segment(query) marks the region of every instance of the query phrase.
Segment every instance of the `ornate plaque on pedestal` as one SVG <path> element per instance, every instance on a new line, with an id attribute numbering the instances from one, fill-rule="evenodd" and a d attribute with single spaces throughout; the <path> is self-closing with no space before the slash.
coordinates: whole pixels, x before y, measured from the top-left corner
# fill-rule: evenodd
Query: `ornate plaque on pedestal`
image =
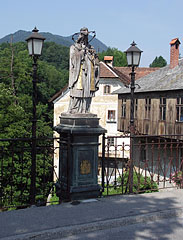
<path id="1" fill-rule="evenodd" d="M 91 173 L 91 166 L 90 161 L 86 160 L 82 160 L 80 164 L 80 173 L 83 175 L 87 175 Z"/>

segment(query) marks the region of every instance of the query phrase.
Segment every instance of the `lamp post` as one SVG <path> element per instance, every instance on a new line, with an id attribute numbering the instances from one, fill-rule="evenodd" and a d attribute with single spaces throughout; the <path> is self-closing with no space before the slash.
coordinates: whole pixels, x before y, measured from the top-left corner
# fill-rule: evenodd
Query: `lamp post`
<path id="1" fill-rule="evenodd" d="M 138 67 L 140 62 L 141 54 L 143 51 L 136 47 L 136 43 L 133 41 L 130 48 L 129 48 L 125 51 L 127 59 L 128 67 L 131 67 L 132 69 L 131 74 L 130 72 L 131 78 L 131 83 L 130 87 L 131 91 L 131 99 L 130 118 L 130 158 L 130 163 L 129 180 L 130 180 L 129 185 L 129 192 L 132 193 L 133 191 L 133 138 L 135 133 L 134 120 L 134 100 L 135 82 L 135 67 Z"/>
<path id="2" fill-rule="evenodd" d="M 33 80 L 32 78 L 33 90 L 32 100 L 33 106 L 32 111 L 33 115 L 32 122 L 32 143 L 31 156 L 32 160 L 31 167 L 31 177 L 30 196 L 30 202 L 31 204 L 35 204 L 36 184 L 36 129 L 37 119 L 36 115 L 37 95 L 37 60 L 40 55 L 41 57 L 43 43 L 45 39 L 45 38 L 38 33 L 39 30 L 35 27 L 32 31 L 32 33 L 26 40 L 28 44 L 28 48 L 29 54 L 32 57 L 33 61 Z"/>

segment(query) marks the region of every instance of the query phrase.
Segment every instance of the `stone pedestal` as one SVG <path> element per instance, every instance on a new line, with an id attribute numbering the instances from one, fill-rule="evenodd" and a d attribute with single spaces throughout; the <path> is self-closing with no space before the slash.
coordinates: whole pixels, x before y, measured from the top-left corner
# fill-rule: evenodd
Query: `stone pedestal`
<path id="1" fill-rule="evenodd" d="M 97 115 L 91 114 L 70 114 L 62 113 L 60 119 L 60 124 L 53 128 L 60 134 L 60 138 L 59 167 L 59 180 L 57 192 L 57 195 L 59 195 L 60 200 L 74 200 L 90 198 L 97 198 L 100 194 L 100 187 L 98 184 L 98 157 L 99 135 L 100 135 L 106 132 L 106 130 L 99 126 L 99 118 L 97 118 Z"/>

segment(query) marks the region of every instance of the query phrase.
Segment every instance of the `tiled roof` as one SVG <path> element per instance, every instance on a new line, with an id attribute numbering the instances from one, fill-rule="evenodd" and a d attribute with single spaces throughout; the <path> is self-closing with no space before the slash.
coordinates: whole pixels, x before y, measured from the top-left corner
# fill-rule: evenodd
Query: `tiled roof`
<path id="1" fill-rule="evenodd" d="M 114 78 L 118 77 L 112 69 L 111 71 L 111 68 L 103 62 L 100 62 L 100 78 Z"/>
<path id="2" fill-rule="evenodd" d="M 139 67 L 135 69 L 136 75 L 135 74 L 135 79 L 138 79 L 147 75 L 159 69 L 160 68 L 155 68 L 143 67 Z M 131 68 L 129 67 L 113 67 L 116 69 L 121 72 L 127 76 L 129 76 L 131 72 Z"/>
<path id="3" fill-rule="evenodd" d="M 176 90 L 183 89 L 183 59 L 182 59 L 180 60 L 179 61 L 179 65 L 172 69 L 171 69 L 169 65 L 166 66 L 148 75 L 137 80 L 137 82 L 140 87 L 140 89 L 136 88 L 135 92 L 148 92 L 167 91 L 172 90 L 172 91 Z M 125 93 L 129 93 L 131 89 L 122 88 L 114 92 L 120 94 Z"/>
<path id="4" fill-rule="evenodd" d="M 110 65 L 105 64 L 104 62 L 100 62 L 100 78 L 117 78 L 125 85 L 129 85 L 130 83 L 130 77 L 122 72 L 120 71 L 117 70 L 119 69 L 110 66 Z"/>
<path id="5" fill-rule="evenodd" d="M 127 82 L 130 81 L 130 76 L 129 76 L 131 72 L 131 68 L 129 67 L 111 67 L 111 66 L 104 63 L 105 62 L 100 62 L 100 78 L 111 78 L 116 77 L 114 73 L 116 73 L 118 76 L 119 77 L 125 78 L 127 81 Z M 135 70 L 136 73 L 136 77 L 134 78 L 138 79 L 147 75 L 159 69 L 159 68 L 140 67 L 139 67 Z M 124 82 L 126 83 L 126 81 Z"/>

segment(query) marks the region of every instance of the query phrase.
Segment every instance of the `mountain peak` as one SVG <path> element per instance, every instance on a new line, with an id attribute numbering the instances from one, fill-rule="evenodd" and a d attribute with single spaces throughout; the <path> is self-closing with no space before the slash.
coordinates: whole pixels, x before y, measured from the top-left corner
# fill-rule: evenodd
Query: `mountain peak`
<path id="1" fill-rule="evenodd" d="M 73 44 L 72 37 L 72 36 L 65 37 L 58 35 L 53 34 L 48 32 L 40 32 L 46 39 L 46 41 L 50 42 L 54 42 L 57 44 L 58 44 L 69 47 L 70 46 Z M 14 43 L 19 42 L 25 42 L 25 39 L 29 36 L 31 32 L 29 31 L 19 30 L 14 33 L 12 33 L 0 39 L 0 44 L 4 42 L 10 42 L 11 40 L 12 34 L 13 36 L 13 41 Z M 107 46 L 99 40 L 96 38 L 94 38 L 92 42 L 93 47 L 94 47 L 97 52 L 99 51 L 100 52 L 105 51 L 107 50 Z"/>

